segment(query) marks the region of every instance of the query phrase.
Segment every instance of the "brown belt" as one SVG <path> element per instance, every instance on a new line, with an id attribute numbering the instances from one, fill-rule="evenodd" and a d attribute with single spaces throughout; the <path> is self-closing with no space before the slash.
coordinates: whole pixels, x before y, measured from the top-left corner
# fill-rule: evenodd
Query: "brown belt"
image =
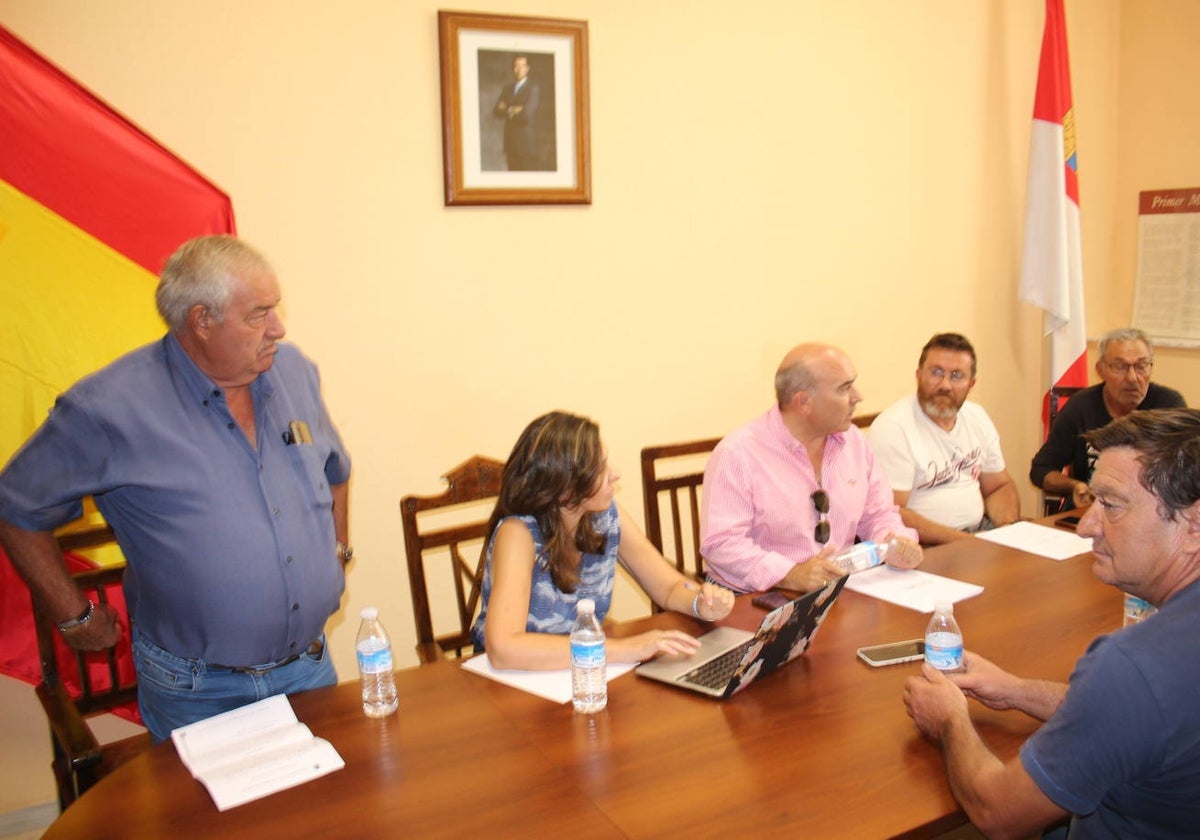
<path id="1" fill-rule="evenodd" d="M 207 669 L 223 670 L 244 674 L 259 675 L 290 664 L 298 660 L 301 656 L 306 655 L 316 657 L 321 655 L 325 645 L 323 637 L 318 637 L 301 654 L 295 654 L 272 663 L 255 666 L 231 666 L 208 662 L 206 664 Z"/>

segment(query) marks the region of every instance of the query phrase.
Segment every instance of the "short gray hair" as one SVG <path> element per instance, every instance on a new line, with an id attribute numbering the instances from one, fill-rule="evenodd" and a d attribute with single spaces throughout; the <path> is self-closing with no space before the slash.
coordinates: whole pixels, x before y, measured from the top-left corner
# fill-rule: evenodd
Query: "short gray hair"
<path id="1" fill-rule="evenodd" d="M 802 358 L 789 366 L 778 369 L 774 381 L 777 400 L 780 408 L 784 408 L 798 392 L 812 390 L 816 385 L 816 377 Z"/>
<path id="2" fill-rule="evenodd" d="M 1154 351 L 1153 345 L 1146 333 L 1139 329 L 1130 327 L 1111 330 L 1103 335 L 1098 342 L 1098 352 L 1102 360 L 1106 355 L 1109 344 L 1116 342 L 1139 341 L 1145 344 L 1152 359 Z"/>
<path id="3" fill-rule="evenodd" d="M 188 314 L 195 305 L 204 306 L 216 322 L 222 322 L 231 295 L 233 277 L 244 270 L 273 272 L 268 261 L 257 251 L 233 235 L 213 235 L 195 238 L 184 243 L 166 260 L 155 294 L 156 305 L 159 313 L 172 332 L 182 332 L 186 327 Z"/>

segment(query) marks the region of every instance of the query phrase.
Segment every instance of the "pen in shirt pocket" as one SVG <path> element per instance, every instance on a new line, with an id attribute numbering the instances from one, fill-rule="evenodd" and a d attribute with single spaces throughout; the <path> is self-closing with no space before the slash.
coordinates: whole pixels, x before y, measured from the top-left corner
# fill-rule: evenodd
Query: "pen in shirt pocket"
<path id="1" fill-rule="evenodd" d="M 287 431 L 283 433 L 283 439 L 286 445 L 302 444 L 312 444 L 312 439 L 311 434 L 308 426 L 306 422 L 301 420 L 294 420 L 289 422 Z"/>

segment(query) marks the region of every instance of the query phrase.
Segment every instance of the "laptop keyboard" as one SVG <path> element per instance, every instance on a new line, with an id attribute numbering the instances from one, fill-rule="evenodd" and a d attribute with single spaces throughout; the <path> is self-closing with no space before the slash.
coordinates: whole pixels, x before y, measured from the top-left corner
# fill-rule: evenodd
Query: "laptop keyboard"
<path id="1" fill-rule="evenodd" d="M 687 683 L 712 689 L 721 689 L 725 687 L 751 644 L 752 640 L 736 647 L 683 675 L 678 680 Z"/>

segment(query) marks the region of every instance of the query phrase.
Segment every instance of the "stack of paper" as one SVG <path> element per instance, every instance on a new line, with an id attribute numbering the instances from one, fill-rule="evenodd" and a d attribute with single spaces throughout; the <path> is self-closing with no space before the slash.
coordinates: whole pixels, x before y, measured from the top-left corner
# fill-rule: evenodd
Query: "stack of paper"
<path id="1" fill-rule="evenodd" d="M 278 695 L 172 731 L 172 739 L 183 764 L 208 790 L 218 809 L 222 811 L 317 778 L 344 767 L 344 761 L 328 741 L 314 737 L 308 727 L 299 722 L 286 696 Z"/>

